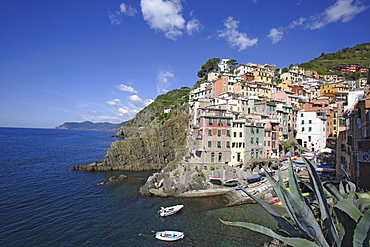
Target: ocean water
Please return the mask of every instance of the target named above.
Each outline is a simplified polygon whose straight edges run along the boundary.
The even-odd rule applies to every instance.
[[[244,205],[232,207],[224,207],[224,200],[222,196],[201,198],[171,198],[143,197],[137,192],[152,172],[128,172],[124,171],[104,172],[87,172],[69,170],[73,166],[101,160],[106,153],[110,143],[118,139],[108,137],[116,132],[104,131],[41,129],[0,128],[0,246],[160,246],[261,246],[271,238],[242,228],[223,225],[218,219],[234,221],[246,221],[271,227],[275,226],[272,217],[257,205]],[[185,239],[174,242],[165,242],[155,239],[151,231],[176,230],[185,232]],[[183,210],[175,215],[163,218],[158,216],[157,211],[162,206],[169,206],[176,204],[184,204]],[[129,178],[119,183],[96,185],[100,182],[105,181],[111,176],[126,174]]]

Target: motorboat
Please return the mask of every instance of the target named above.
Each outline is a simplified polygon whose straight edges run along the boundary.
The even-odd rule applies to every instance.
[[[165,217],[163,216],[168,216],[176,213],[181,210],[184,206],[182,205],[174,205],[176,206],[165,207],[161,207],[161,208],[158,212],[160,216]]]
[[[156,232],[155,237],[157,239],[165,241],[174,241],[179,240],[184,238],[185,234],[182,232],[176,231],[172,231],[164,230],[166,231],[162,231]]]

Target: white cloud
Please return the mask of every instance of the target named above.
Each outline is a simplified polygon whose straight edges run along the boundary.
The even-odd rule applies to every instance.
[[[281,30],[274,28],[272,28],[269,33],[268,37],[271,39],[273,44],[274,44],[282,40],[284,35],[284,32]]]
[[[257,38],[251,39],[249,39],[246,33],[239,32],[237,29],[238,27],[239,21],[234,20],[233,17],[228,17],[224,22],[225,29],[221,30],[218,31],[218,36],[226,39],[229,44],[233,47],[239,47],[239,51],[243,50],[250,46],[253,46],[257,44],[258,40]]]
[[[120,25],[122,21],[122,15],[134,16],[137,14],[137,10],[131,6],[124,3],[121,3],[119,7],[119,10],[113,11],[108,11],[108,17],[110,20],[112,25]]]
[[[120,12],[125,14],[129,16],[135,16],[137,14],[137,10],[131,6],[129,5],[124,4],[126,3],[121,3],[120,8]]]
[[[289,28],[294,28],[298,26],[302,26],[303,24],[307,19],[302,17],[298,18],[300,19],[294,21],[290,24]]]
[[[141,99],[138,95],[132,95],[128,97],[128,98],[133,105],[137,107],[144,107],[148,105],[154,101],[150,99],[145,100]]]
[[[133,87],[122,84],[114,86],[119,90],[122,91],[124,91],[137,94],[138,93]]]
[[[195,32],[199,32],[201,28],[201,25],[198,19],[192,18],[187,24],[182,15],[182,9],[181,0],[174,0],[170,1],[162,0],[141,0],[140,4],[144,20],[149,24],[150,28],[164,33],[165,37],[170,39],[175,40],[183,35],[183,29],[190,35]]]
[[[358,14],[367,9],[370,6],[364,6],[360,1],[356,0],[338,0],[336,3],[328,7],[325,12],[316,16],[311,16],[312,23],[308,26],[312,29],[316,29],[321,28],[330,23],[335,22],[340,20],[343,22],[347,22],[351,20]]]
[[[158,94],[162,94],[168,92],[167,88],[170,86],[172,81],[175,81],[175,75],[169,71],[162,68],[158,73],[157,76],[157,92]]]
[[[120,25],[122,21],[121,17],[120,16],[120,12],[118,11],[113,11],[115,12],[109,11],[108,12],[108,18],[110,19],[111,25]]]
[[[122,104],[121,100],[119,99],[114,99],[112,100],[106,101],[105,103],[109,105],[116,106],[121,106]]]
[[[193,13],[192,11],[190,15],[193,17],[186,25],[186,30],[189,35],[191,35],[195,32],[199,32],[202,27],[202,26],[199,20],[194,17]]]
[[[322,28],[328,24],[339,21],[346,22],[351,20],[358,14],[365,10],[370,6],[365,6],[358,0],[337,0],[336,3],[328,7],[323,13],[316,15],[311,16],[308,18],[301,17],[297,20],[291,22],[289,26],[286,27],[272,28],[268,36],[272,41],[273,45],[274,44],[282,40],[284,34],[287,30],[299,27],[305,24],[305,28],[314,29]]]
[[[141,0],[141,8],[143,16],[145,21],[147,21],[151,28],[157,30],[161,31],[165,33],[165,37],[175,40],[182,35],[181,29],[184,29],[185,21],[181,14],[182,8],[181,1],[179,0],[170,1],[156,0]]]

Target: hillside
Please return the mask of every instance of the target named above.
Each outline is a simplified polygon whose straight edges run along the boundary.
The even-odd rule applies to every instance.
[[[325,54],[323,53],[318,57],[312,60],[305,63],[300,64],[297,66],[307,69],[317,70],[319,74],[336,74],[341,75],[347,78],[353,76],[353,74],[359,74],[357,73],[350,73],[342,74],[339,72],[334,72],[328,71],[341,64],[359,64],[360,67],[370,67],[370,43],[363,43],[350,48],[349,47],[341,49],[338,52]]]
[[[181,113],[187,109],[187,105],[189,94],[191,89],[186,87],[182,87],[182,88],[169,91],[166,94],[160,95],[149,105],[136,114],[135,118],[126,123],[123,127],[141,127],[146,126],[152,124],[160,124],[169,119],[173,118]],[[171,109],[171,113],[164,113],[164,109]]]
[[[65,129],[84,130],[118,130],[125,122],[118,124],[114,124],[106,122],[95,123],[88,121],[84,121],[86,122],[67,122],[62,124],[62,125],[55,127],[57,129]]]

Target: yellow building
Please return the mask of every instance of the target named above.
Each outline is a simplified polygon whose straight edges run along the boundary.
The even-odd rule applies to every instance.
[[[292,87],[294,86],[291,80],[285,80],[278,84],[278,87],[282,88],[281,89],[281,91],[291,91]]]
[[[327,93],[341,93],[348,94],[349,90],[349,85],[345,83],[341,82],[337,83],[329,83],[321,86],[320,89],[320,95],[324,95]]]

